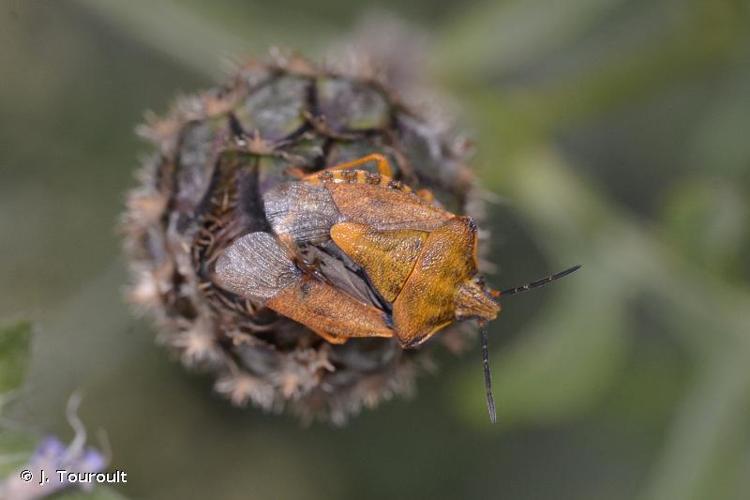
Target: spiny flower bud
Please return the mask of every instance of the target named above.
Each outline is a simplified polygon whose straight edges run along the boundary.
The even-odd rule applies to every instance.
[[[125,246],[134,279],[128,297],[154,318],[163,342],[177,353],[184,366],[210,371],[216,378],[215,390],[240,407],[250,403],[269,411],[289,409],[307,419],[319,416],[340,423],[363,406],[373,407],[384,399],[412,392],[415,376],[426,363],[426,347],[407,351],[391,338],[358,338],[339,345],[331,344],[308,328],[264,306],[262,301],[252,300],[218,286],[211,273],[223,251],[245,234],[270,228],[262,194],[290,180],[373,153],[384,154],[393,170],[394,181],[434,194],[434,203],[456,214],[478,215],[472,174],[464,162],[467,144],[446,131],[443,123],[426,119],[400,97],[414,94],[414,88],[393,88],[383,75],[396,74],[403,80],[403,71],[388,71],[362,61],[345,71],[316,65],[296,56],[277,54],[267,62],[253,61],[239,68],[225,85],[179,101],[165,118],[150,117],[139,131],[157,150],[139,172],[140,185],[130,193],[124,218]],[[355,289],[366,285],[353,262],[343,261],[341,256],[320,251],[317,258],[326,266],[337,267]],[[442,332],[437,342],[459,349],[469,332],[455,324]]]

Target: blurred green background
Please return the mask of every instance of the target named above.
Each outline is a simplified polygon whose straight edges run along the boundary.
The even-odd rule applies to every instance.
[[[1,0],[0,15],[0,320],[32,319],[34,328],[27,381],[5,418],[34,432],[72,436],[64,417],[65,401],[77,387],[85,394],[80,414],[91,431],[106,429],[113,452],[113,467],[128,471],[130,481],[117,491],[136,499],[324,499],[437,498],[711,500],[750,498],[750,5],[742,0],[386,1],[366,4],[341,0],[212,1],[82,0]],[[270,44],[298,48],[313,57],[351,32],[373,9],[400,18],[428,36],[429,77],[456,101],[477,144],[475,163],[485,188],[500,196],[489,212],[497,273],[489,278],[496,287],[516,285],[574,263],[585,264],[578,274],[542,291],[509,299],[490,333],[500,424],[491,427],[486,416],[478,348],[459,358],[441,353],[438,374],[420,378],[417,397],[369,410],[341,430],[320,424],[305,429],[294,419],[233,408],[211,393],[210,379],[186,372],[153,343],[154,332],[145,321],[135,320],[120,298],[126,276],[114,227],[139,156],[149,149],[132,134],[145,109],[165,112],[175,93],[196,91],[222,79],[227,56],[263,55]]]

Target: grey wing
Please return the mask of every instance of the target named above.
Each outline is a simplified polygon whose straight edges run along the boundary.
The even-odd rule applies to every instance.
[[[330,239],[330,227],[341,220],[341,216],[328,190],[322,187],[302,182],[292,182],[278,185],[263,195],[266,218],[277,235],[289,235],[298,244],[319,243]]]
[[[385,310],[388,306],[380,300],[368,283],[366,278],[360,267],[356,264],[331,241],[316,245],[308,245],[301,251],[307,261],[316,262],[318,267],[318,272],[333,286],[363,303]]]
[[[213,281],[222,288],[246,298],[264,301],[274,296],[279,292],[299,279],[301,272],[289,258],[274,236],[265,232],[254,232],[238,238],[221,253],[216,262],[213,275]]]

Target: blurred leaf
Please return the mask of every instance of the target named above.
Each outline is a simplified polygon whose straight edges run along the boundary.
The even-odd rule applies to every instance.
[[[551,151],[541,148],[515,165],[508,185],[513,188],[514,198],[535,229],[558,255],[570,256],[574,248],[587,253],[578,255],[586,270],[594,262],[599,268],[595,274],[606,281],[619,287],[627,295],[648,289],[657,299],[662,314],[674,321],[679,319],[680,327],[671,331],[690,347],[695,361],[702,365],[701,378],[676,415],[677,419],[652,484],[644,497],[648,499],[718,498],[713,496],[728,470],[734,470],[746,448],[737,446],[746,437],[743,433],[750,393],[746,368],[750,361],[750,295],[745,287],[733,286],[697,268],[682,256],[682,248],[666,245],[660,233],[648,230],[597,193],[592,186],[576,175],[563,158]]]
[[[657,434],[662,432],[664,425],[674,417],[674,409],[684,396],[687,388],[691,367],[685,351],[677,346],[673,339],[666,335],[649,335],[654,322],[653,314],[639,321],[635,318],[631,319],[632,325],[628,333],[632,347],[631,352],[612,392],[607,395],[606,406],[602,410],[607,419],[626,430],[644,434]],[[660,308],[656,304],[654,314],[662,315]],[[671,324],[661,327],[667,332]],[[649,334],[643,335],[646,330]]]
[[[743,287],[731,285],[696,267],[682,255],[682,249],[666,244],[662,233],[644,225],[600,194],[592,183],[577,175],[572,166],[555,150],[542,146],[535,149],[527,149],[526,154],[505,165],[504,184],[496,190],[507,193],[517,208],[526,218],[532,231],[539,235],[539,240],[557,260],[565,262],[576,261],[588,267],[592,264],[603,267],[598,272],[610,282],[616,283],[631,295],[643,288],[651,291],[662,301],[665,312],[686,322],[684,328],[674,330],[697,354],[737,341],[750,350],[750,338],[747,334],[750,318],[750,291]]]
[[[30,322],[23,321],[0,329],[0,397],[6,393],[15,390],[23,383],[29,361],[29,356],[32,328]],[[35,449],[37,438],[31,434],[26,432],[8,429],[1,429],[0,434],[0,479],[15,472],[26,463]]]
[[[264,5],[246,2],[238,6],[225,2],[181,2],[165,0],[158,2],[135,0],[124,2],[117,0],[75,0],[76,3],[99,16],[127,36],[164,54],[190,69],[213,80],[221,80],[230,61],[242,61],[251,55],[266,54],[270,47],[287,45],[291,48],[313,51],[322,38],[319,34],[321,27],[311,23],[309,19],[286,15]],[[269,15],[276,13],[275,19],[269,23]],[[337,27],[332,24],[329,29]]]
[[[0,479],[20,469],[22,465],[27,462],[35,447],[36,443],[36,439],[33,435],[22,432],[4,430],[0,432]]]
[[[742,64],[739,71],[734,72],[728,81],[721,81],[712,89],[714,93],[714,101],[702,118],[696,122],[696,128],[693,139],[686,144],[683,162],[695,170],[699,169],[715,175],[724,174],[734,178],[746,175],[750,166],[750,143],[747,139],[747,132],[750,128],[750,72],[747,64]]]
[[[18,388],[23,382],[28,362],[30,348],[31,332],[31,323],[24,321],[0,329],[0,395]]]
[[[747,200],[737,184],[718,179],[689,178],[679,181],[668,193],[664,209],[664,225],[666,236],[673,245],[682,249],[686,256],[698,264],[706,267],[730,281],[741,280],[738,270],[742,259],[746,258],[747,253],[742,244],[750,240],[750,207]]]
[[[553,77],[514,85],[491,79],[491,86],[481,81],[482,76],[491,77],[476,71],[484,64],[496,64],[500,48],[488,40],[481,41],[469,39],[463,56],[467,63],[477,63],[479,68],[454,69],[451,65],[452,57],[439,55],[436,59],[446,81],[452,82],[459,92],[474,101],[475,112],[483,122],[491,121],[492,125],[483,127],[492,139],[479,141],[483,146],[493,148],[493,142],[502,142],[502,147],[513,151],[533,140],[548,141],[556,130],[628,106],[635,100],[641,100],[687,80],[704,78],[714,73],[734,57],[745,31],[747,14],[732,1],[708,2],[698,0],[691,3],[677,15],[670,11],[659,28],[624,45],[606,37],[597,41],[597,51],[584,55],[585,63],[573,64],[574,69],[557,73]],[[496,27],[477,29],[465,31],[481,33],[484,38],[504,31]],[[538,66],[548,63],[536,61]],[[482,58],[470,54],[482,54]],[[464,43],[459,36],[458,44]],[[619,30],[612,30],[614,36]]]
[[[680,407],[674,424],[670,430],[664,453],[656,467],[651,483],[641,498],[648,500],[694,500],[728,497],[726,472],[732,473],[744,464],[746,450],[745,443],[750,436],[747,431],[747,411],[750,406],[750,378],[747,369],[750,354],[746,349],[732,348],[716,353],[704,364],[694,388]]]
[[[241,55],[249,49],[248,41],[228,33],[222,27],[214,25],[175,2],[167,1],[153,3],[136,0],[125,2],[115,0],[75,0],[78,4],[108,21],[112,27],[172,58],[199,74],[215,79],[223,75],[220,65],[227,58]]]
[[[557,48],[577,35],[603,14],[618,4],[622,0],[573,0],[565,2],[547,2],[543,8],[536,2],[512,0],[508,1],[487,1],[470,10],[449,30],[445,33],[436,58],[445,71],[455,75],[462,75],[466,73],[483,73],[505,69],[523,62],[527,62],[543,53]]]
[[[124,500],[127,498],[108,486],[97,486],[90,492],[86,492],[79,489],[73,490],[68,490],[54,497],[55,499],[64,500]]]
[[[492,361],[494,386],[499,422],[508,424],[531,421],[547,423],[572,418],[590,409],[608,389],[610,384],[621,369],[626,351],[623,328],[627,324],[624,316],[623,303],[616,284],[604,282],[598,278],[600,273],[595,267],[585,267],[580,271],[557,285],[557,294],[542,321],[523,333],[516,344],[506,351],[494,356]],[[474,373],[463,379],[456,389],[464,403],[459,408],[475,409],[483,394],[483,389]],[[492,327],[497,336],[502,329],[502,316]],[[581,304],[586,304],[586,310],[582,310]],[[472,410],[471,418],[478,414]]]

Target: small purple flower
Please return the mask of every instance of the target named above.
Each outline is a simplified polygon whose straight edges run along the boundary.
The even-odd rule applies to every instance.
[[[80,397],[73,395],[68,404],[68,420],[76,432],[73,440],[68,446],[55,436],[44,437],[26,465],[0,483],[0,500],[34,500],[44,498],[68,487],[79,487],[89,491],[94,485],[90,482],[69,482],[64,475],[57,471],[65,471],[75,473],[100,473],[108,466],[108,460],[106,456],[94,448],[85,446],[86,432],[76,412]]]

